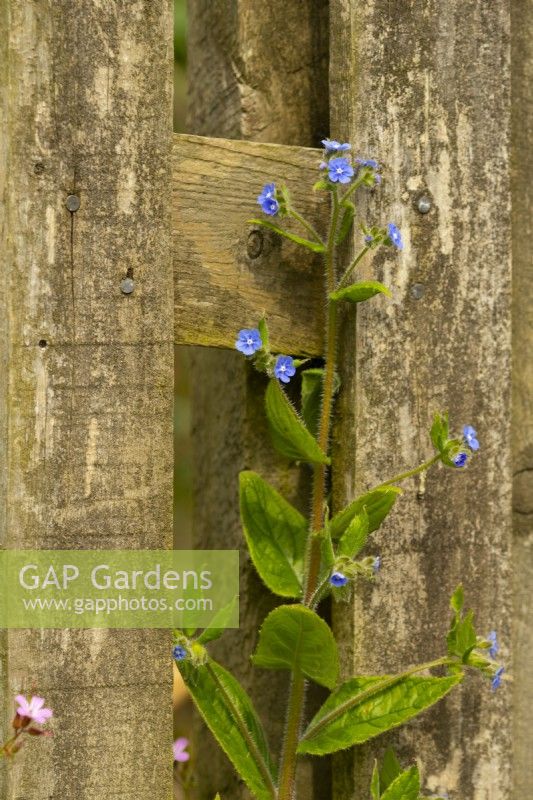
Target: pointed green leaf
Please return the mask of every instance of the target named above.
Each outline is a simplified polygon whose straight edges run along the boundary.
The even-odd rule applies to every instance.
[[[284,597],[292,597],[297,598],[301,596],[305,553],[308,531],[306,519],[273,488],[254,472],[248,471],[240,473],[240,501],[241,517],[247,543],[254,566],[267,587],[273,592]]]
[[[452,610],[456,612],[456,614],[460,613],[464,605],[464,589],[462,584],[459,584],[455,590],[451,597],[450,604]]]
[[[388,787],[381,797],[381,800],[418,800],[420,789],[420,778],[418,768],[414,766],[399,775]]]
[[[369,534],[369,516],[364,508],[360,513],[356,514],[339,540],[338,551],[339,555],[344,555],[354,559],[365,545]]]
[[[471,652],[477,644],[477,638],[473,623],[473,612],[469,611],[462,620],[458,614],[453,620],[447,638],[448,651],[450,655],[456,655],[466,662]]]
[[[260,334],[262,345],[262,349],[268,353],[270,349],[269,334],[266,318],[263,317],[258,324],[258,329]]]
[[[301,372],[302,383],[301,386],[301,400],[302,416],[306,426],[312,435],[316,437],[318,433],[322,391],[322,387],[324,370],[320,368],[311,368]]]
[[[300,245],[316,253],[320,253],[324,252],[326,248],[323,244],[305,239],[297,235],[283,229],[268,221],[259,219],[252,219],[247,221],[250,224],[263,226]]]
[[[374,764],[370,788],[371,792],[372,800],[380,800],[380,776],[378,768],[377,761],[375,761]]]
[[[273,441],[277,449],[284,455],[293,460],[299,460],[314,463],[329,464],[330,460],[323,452],[315,439],[307,429],[276,379],[272,379],[267,388],[265,402],[267,416]]]
[[[211,625],[203,631],[196,641],[203,645],[216,640],[228,629],[228,623],[232,620],[235,610],[238,599],[235,595],[231,601],[214,615]]]
[[[342,243],[346,237],[351,227],[355,214],[355,206],[350,200],[345,200],[342,204],[344,209],[341,221],[336,238],[336,244],[338,245]]]
[[[319,684],[331,689],[336,684],[339,668],[337,646],[329,626],[314,612],[300,605],[280,606],[269,614],[262,626],[257,650],[252,659],[256,666],[271,669],[286,669],[302,673]]]
[[[448,414],[446,413],[442,415],[436,411],[430,431],[430,438],[436,450],[442,453],[449,437],[449,427]]]
[[[379,293],[392,297],[390,290],[381,283],[374,281],[366,281],[364,282],[359,282],[350,286],[338,290],[330,294],[330,299],[335,301],[344,300],[354,303],[364,302]]]
[[[311,722],[300,743],[299,752],[321,755],[334,752],[368,740],[409,720],[445,696],[464,676],[460,674],[444,678],[384,676],[356,677],[341,685],[327,700]]]
[[[388,748],[384,756],[382,766],[380,772],[380,784],[382,791],[385,791],[388,787],[401,773],[401,766],[392,748]]]
[[[266,737],[262,726],[249,697],[234,677],[215,661],[210,660],[206,665],[195,667],[190,662],[180,662],[180,671],[200,713],[209,728],[241,777],[258,800],[272,800],[276,797],[275,788],[277,776],[269,751]]]
[[[339,539],[344,533],[354,517],[364,509],[368,516],[370,534],[379,527],[391,509],[398,496],[402,493],[398,487],[388,486],[374,489],[360,496],[332,518],[330,528],[332,539]]]

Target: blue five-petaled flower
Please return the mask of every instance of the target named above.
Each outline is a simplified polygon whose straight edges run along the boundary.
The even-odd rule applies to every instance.
[[[293,359],[289,356],[280,355],[277,359],[274,368],[274,373],[277,379],[285,383],[289,383],[291,377],[295,375],[296,370]]]
[[[186,648],[181,645],[177,645],[173,647],[173,656],[176,661],[181,661],[186,659],[188,654]]]
[[[322,144],[324,147],[327,155],[350,150],[352,146],[348,143],[341,143],[335,140],[323,139]]]
[[[237,350],[247,356],[251,356],[262,347],[262,340],[258,329],[243,329],[238,333],[238,337],[235,343],[235,346]]]
[[[495,630],[491,630],[486,639],[492,644],[489,650],[489,656],[493,659],[495,659],[497,654],[499,651],[499,644],[497,638],[497,634]]]
[[[348,582],[348,578],[342,573],[337,571],[332,573],[330,577],[329,582],[335,587],[340,587],[345,586]]]
[[[480,446],[479,442],[477,438],[477,433],[475,429],[470,425],[465,425],[463,429],[463,433],[464,439],[469,448],[473,451],[477,451]]]
[[[394,222],[389,222],[387,226],[387,230],[388,236],[393,245],[399,250],[403,250],[403,242],[400,230]]]
[[[346,158],[339,157],[331,159],[328,163],[328,177],[331,182],[344,184],[349,183],[354,174],[353,168]]]
[[[368,159],[356,158],[355,163],[361,167],[365,167],[377,170],[379,169],[379,163],[374,159]]]
[[[492,691],[496,691],[501,685],[502,681],[502,676],[505,670],[505,667],[499,667],[496,671],[492,679],[491,684]]]
[[[279,210],[279,204],[275,196],[276,192],[275,183],[265,184],[260,195],[258,196],[257,201],[264,213],[271,216],[276,215]]]
[[[468,458],[468,454],[464,452],[460,452],[453,458],[453,462],[456,467],[461,468],[465,466],[467,462]]]

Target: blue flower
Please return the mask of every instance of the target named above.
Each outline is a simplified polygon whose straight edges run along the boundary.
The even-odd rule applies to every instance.
[[[364,236],[364,240],[367,245],[370,245],[373,241],[374,240],[372,235],[371,234],[367,234]]]
[[[330,180],[335,183],[338,182],[342,184],[349,183],[354,174],[353,168],[347,160],[346,158],[340,157],[331,159],[328,163],[328,176]]]
[[[456,467],[461,468],[465,466],[467,462],[468,458],[468,455],[464,452],[460,452],[453,458],[453,462]]]
[[[496,671],[492,679],[491,684],[492,691],[496,691],[501,685],[502,681],[502,676],[505,670],[504,667],[499,667]]]
[[[381,568],[382,562],[381,556],[377,556],[374,560],[372,567],[374,574],[376,574],[379,570]]]
[[[186,648],[181,645],[177,645],[173,647],[173,658],[177,661],[181,661],[186,659],[188,655]]]
[[[479,442],[477,438],[477,433],[475,429],[470,425],[465,425],[463,429],[463,433],[464,439],[466,443],[472,451],[477,451],[480,446]]]
[[[392,244],[399,250],[403,250],[403,243],[400,231],[394,222],[389,222],[387,226],[387,230],[388,236]]]
[[[265,184],[260,195],[258,196],[257,201],[264,213],[272,216],[277,214],[279,210],[279,204],[275,196],[276,192],[275,183]]]
[[[289,383],[291,377],[295,375],[296,370],[293,359],[289,356],[280,355],[277,360],[274,369],[275,376],[281,381],[285,383]]]
[[[374,159],[368,159],[356,158],[355,163],[360,166],[370,168],[376,170],[380,168],[378,162]]]
[[[495,630],[491,630],[487,637],[487,641],[491,642],[491,646],[488,652],[491,658],[495,660],[496,656],[500,649],[499,644],[497,638],[497,634]]]
[[[251,356],[262,347],[262,342],[259,330],[257,329],[242,329],[239,333],[235,345],[237,350],[247,356]]]
[[[327,155],[350,150],[352,146],[348,143],[340,143],[335,140],[324,139],[321,144],[324,146]]]
[[[329,579],[330,584],[336,587],[341,587],[345,586],[348,582],[348,578],[344,574],[340,572],[333,572]]]
[[[319,164],[319,169],[322,170],[327,169],[328,165],[327,162],[323,161],[322,160]]]

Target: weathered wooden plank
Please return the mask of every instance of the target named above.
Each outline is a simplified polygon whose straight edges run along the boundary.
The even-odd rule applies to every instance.
[[[320,258],[285,239],[258,226],[247,225],[245,220],[264,216],[256,202],[257,195],[266,182],[290,185],[295,206],[319,228],[325,217],[321,209],[325,197],[308,191],[316,180],[320,151],[302,147],[175,135],[173,153],[173,246],[175,285],[175,340],[177,344],[197,344],[232,348],[240,327],[256,327],[261,312],[267,315],[273,347],[282,352],[314,355],[322,352],[323,304]],[[295,221],[284,219],[283,227],[307,238],[308,234]]]
[[[172,10],[169,0],[96,3],[1,0],[3,29],[0,73],[2,117],[0,167],[5,215],[2,222],[0,297],[2,388],[0,399],[2,474],[0,488],[1,546],[13,548],[154,548],[172,545],[173,288],[171,258],[171,178]],[[117,631],[11,631],[3,663],[2,722],[8,724],[16,691],[38,689],[55,709],[54,738],[30,744],[3,778],[2,799],[101,800],[128,796],[140,800],[168,800],[172,790],[170,634],[162,632]],[[121,294],[121,282],[132,269],[136,287],[132,295]],[[72,213],[66,206],[67,195],[79,197],[80,209]]]
[[[274,0],[268,4],[255,0],[193,0],[189,4],[190,131],[196,134],[298,145],[317,145],[327,131],[327,3],[323,0]],[[264,379],[247,367],[239,353],[203,348],[193,351],[192,364],[195,494],[194,527],[197,546],[244,547],[238,509],[237,474],[242,468],[256,469],[301,508],[306,507],[308,488],[307,474],[291,468],[273,452],[266,428],[263,405]],[[254,648],[258,628],[275,600],[262,586],[246,558],[242,558],[240,631],[226,633],[213,652],[240,678],[252,694],[257,707],[266,724],[274,753],[281,745],[287,687],[287,675],[252,669],[249,657]],[[205,800],[220,791],[222,797],[241,800],[248,796],[227,760],[203,728],[197,735],[198,761],[196,797]],[[246,247],[246,216],[253,205],[257,192],[250,177],[233,193],[242,205],[242,217],[235,216],[235,247]],[[327,774],[310,776],[311,762],[306,763],[302,776],[302,798],[324,800],[329,794]],[[238,309],[231,327],[234,332],[244,322]],[[286,308],[297,301],[293,295],[284,298]],[[298,295],[306,296],[305,278],[304,285],[296,286]],[[272,284],[285,279],[270,271]],[[226,295],[225,302],[235,309],[234,298]],[[309,333],[310,341],[318,342],[318,334]],[[265,175],[261,166],[257,181]],[[318,762],[318,769],[328,765]]]
[[[512,796],[517,799],[533,796],[533,772],[531,768],[531,731],[533,727],[533,671],[530,666],[533,649],[533,360],[533,264],[530,244],[533,238],[533,151],[531,145],[533,138],[533,30],[531,23],[532,3],[522,0],[514,0],[511,4],[512,111],[512,169],[511,184],[512,208],[513,306],[513,412],[512,427],[514,539],[513,544],[514,605],[513,612],[513,669],[514,683],[513,732],[514,754],[514,792]]]
[[[360,202],[367,219],[394,219],[402,229],[406,245],[401,255],[378,253],[369,272],[392,287],[395,299],[389,306],[368,305],[345,319],[342,350],[343,386],[337,411],[335,504],[339,506],[358,491],[424,459],[431,451],[427,432],[433,411],[448,408],[456,431],[467,422],[478,427],[483,449],[466,474],[431,473],[425,485],[411,481],[398,507],[375,540],[385,565],[376,586],[358,591],[350,622],[344,609],[335,617],[338,634],[346,636],[350,672],[395,670],[443,652],[450,590],[462,579],[481,631],[498,628],[504,661],[508,659],[510,640],[510,242],[508,146],[509,122],[509,4],[503,0],[482,4],[451,1],[440,3],[331,0],[331,89],[332,135],[352,141],[360,154],[377,157],[384,165],[385,181],[380,195]],[[459,693],[395,735],[339,759],[334,771],[337,799],[368,796],[370,759],[393,740],[404,758],[420,757],[428,790],[467,800],[508,800],[511,791],[510,688],[493,695],[485,682],[474,679]],[[425,216],[417,212],[417,200],[423,195],[430,197],[433,209]]]

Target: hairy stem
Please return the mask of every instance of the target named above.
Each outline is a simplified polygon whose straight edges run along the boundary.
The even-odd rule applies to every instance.
[[[345,284],[353,271],[357,266],[362,259],[370,249],[369,247],[365,246],[351,263],[346,270],[338,283],[337,289],[342,288]]]
[[[417,467],[398,474],[374,488],[379,488],[391,485],[421,473],[428,469],[434,464],[441,460],[440,452],[430,459],[424,462]]]
[[[285,745],[282,756],[280,772],[280,784],[278,800],[292,800],[293,796],[296,769],[298,737],[304,707],[305,683],[302,675],[294,675],[291,685],[285,734]],[[310,519],[310,533],[308,547],[304,604],[309,607],[316,592],[321,562],[321,548],[320,537],[311,535],[322,530],[326,492],[327,466],[316,464],[313,471],[313,492]],[[337,311],[335,302],[328,301],[328,308],[326,328],[326,358],[324,372],[323,393],[319,425],[318,442],[323,451],[327,453],[329,441],[334,390],[334,380],[336,364],[337,334]],[[336,190],[332,194],[332,204],[331,219],[325,255],[326,298],[335,290],[335,242],[341,209]]]
[[[318,244],[324,245],[324,243],[320,236],[311,224],[306,221],[304,217],[303,217],[297,212],[293,208],[289,208],[288,213],[301,224]]]

